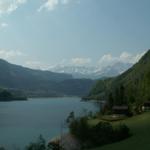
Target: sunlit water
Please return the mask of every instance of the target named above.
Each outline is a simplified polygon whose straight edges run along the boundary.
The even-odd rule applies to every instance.
[[[73,98],[68,98],[64,97],[66,98],[39,98],[29,99],[28,101],[0,102],[0,147],[1,145],[7,148],[7,150],[12,150],[18,147],[22,150],[29,142],[34,141],[41,133],[47,141],[53,137],[54,137],[60,134],[61,130],[61,124],[66,118],[71,111],[74,111],[76,115],[81,115],[86,112],[84,110],[93,111],[99,110],[93,102],[82,102],[80,98],[72,97]]]

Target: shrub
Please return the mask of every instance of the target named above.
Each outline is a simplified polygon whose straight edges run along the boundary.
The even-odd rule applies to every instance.
[[[113,130],[113,128],[111,124],[109,123],[103,122],[101,122],[98,124],[92,128],[91,127],[90,139],[95,146],[98,146],[110,143],[112,142]]]
[[[110,123],[106,122],[101,122],[99,123],[95,126],[90,126],[88,123],[88,118],[86,117],[81,117],[83,118],[78,118],[73,120],[70,124],[69,129],[70,129],[70,133],[74,135],[80,142],[83,149],[86,148],[91,148],[95,146],[100,146],[111,143],[123,140],[130,136],[129,128],[124,124],[120,124],[114,127]]]
[[[89,126],[87,120],[88,122],[88,118],[86,117],[81,117],[83,118],[79,118],[72,121],[69,126],[71,134],[73,134],[75,136],[81,141],[85,142],[89,136]]]
[[[114,133],[114,139],[115,141],[119,141],[123,140],[127,138],[132,134],[130,134],[130,130],[125,124],[122,124],[118,125],[114,131],[115,135]]]

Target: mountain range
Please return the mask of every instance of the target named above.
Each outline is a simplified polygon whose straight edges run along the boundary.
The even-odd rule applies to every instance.
[[[122,73],[131,67],[133,64],[130,63],[118,62],[113,64],[103,67],[98,66],[100,65],[92,66],[75,66],[67,65],[69,66],[65,65],[58,65],[50,69],[50,70],[54,72],[62,73],[73,74],[71,75],[75,78],[85,78],[94,79],[98,79],[106,77],[113,77],[118,75]]]
[[[126,70],[132,66],[132,64],[119,62],[106,67],[101,68],[98,66],[89,66],[91,67],[83,66],[58,66],[51,69],[51,71],[46,71],[30,69],[25,67],[13,64],[10,63],[2,59],[0,59],[0,86],[1,88],[8,89],[14,93],[25,95],[33,97],[36,96],[48,96],[46,97],[53,96],[84,96],[88,94],[95,83],[97,79],[117,76],[119,74]]]
[[[64,95],[71,96],[81,96],[87,94],[89,91],[94,82],[93,80],[85,79],[78,79],[78,80],[73,78],[72,75],[64,73],[56,73],[49,71],[44,71],[31,69],[17,65],[12,64],[4,60],[0,59],[0,87],[3,88],[8,89],[14,92],[16,92],[20,91],[29,96],[66,96]]]

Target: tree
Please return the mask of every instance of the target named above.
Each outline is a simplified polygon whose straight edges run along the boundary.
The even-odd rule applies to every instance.
[[[12,95],[9,91],[5,90],[4,90],[0,93],[0,97],[3,98],[11,98],[12,96]]]
[[[125,98],[125,89],[124,85],[121,85],[120,88],[120,95],[121,105],[124,104],[128,103],[127,102]]]
[[[46,150],[46,142],[44,138],[43,139],[42,135],[40,135],[37,141],[33,143],[30,143],[26,148],[26,150]]]
[[[72,122],[75,118],[75,115],[73,111],[71,112],[70,113],[68,117],[67,116],[66,122],[68,123]]]
[[[111,94],[110,92],[108,100],[109,102],[109,107],[112,108],[114,104],[114,100],[112,92]]]
[[[89,135],[89,131],[88,118],[86,117],[81,117],[83,118],[78,118],[74,120],[70,123],[69,127],[71,134],[75,135],[78,139],[82,141],[86,141],[86,140]]]

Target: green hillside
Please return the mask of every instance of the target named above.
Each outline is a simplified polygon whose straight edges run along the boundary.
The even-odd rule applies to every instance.
[[[140,61],[131,68],[124,73],[117,77],[109,79],[102,80],[98,81],[91,91],[89,95],[88,96],[89,99],[108,100],[110,105],[112,106],[115,105],[123,105],[125,104],[134,106],[137,108],[139,108],[143,103],[144,102],[150,100],[150,50],[148,50],[146,54],[140,59]]]
[[[87,95],[93,85],[95,81],[88,79],[75,79],[69,74],[61,73],[57,73],[49,71],[36,70],[12,64],[2,59],[0,59],[0,87],[3,89],[9,89],[9,91],[15,92],[19,91],[30,97],[43,97],[72,96],[83,96]]]

